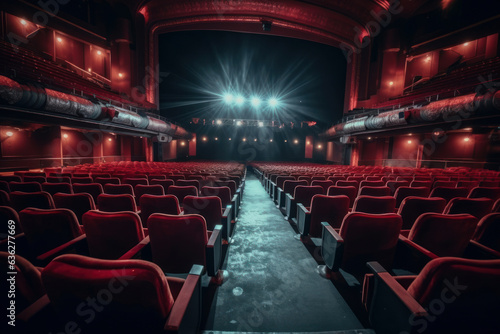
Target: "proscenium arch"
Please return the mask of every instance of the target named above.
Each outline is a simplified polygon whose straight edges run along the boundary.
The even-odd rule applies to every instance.
[[[367,6],[366,0],[353,0],[349,2],[336,2],[339,8],[326,8],[318,5],[292,0],[276,2],[261,0],[242,0],[238,1],[220,0],[193,0],[187,1],[165,0],[152,0],[142,4],[138,11],[143,18],[145,26],[146,42],[145,62],[148,69],[157,69],[158,59],[158,36],[164,33],[191,30],[219,30],[273,35],[307,40],[341,48],[345,51],[351,50],[347,68],[344,111],[352,109],[357,99],[357,79],[359,68],[359,52],[355,52],[356,45],[360,45],[363,38],[369,35],[368,31],[365,27],[365,22],[370,19],[369,10],[388,9],[387,1],[377,0],[368,1],[372,6]],[[150,76],[146,89],[147,100],[159,106],[159,71],[155,70],[154,77]],[[267,21],[272,23],[271,31],[262,31],[262,21]],[[344,14],[340,11],[347,12],[358,9],[357,15]],[[363,4],[364,8],[356,7],[356,3]]]

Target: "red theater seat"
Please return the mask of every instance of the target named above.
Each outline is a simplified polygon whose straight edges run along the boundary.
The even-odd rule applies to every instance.
[[[396,190],[400,187],[407,187],[411,184],[407,181],[387,181],[385,185],[386,187],[390,188],[391,193],[390,194],[391,196],[395,194]]]
[[[329,196],[333,196],[344,195],[349,197],[350,201],[350,207],[352,207],[357,196],[357,188],[353,186],[332,186],[334,187],[329,187],[328,190],[327,195]]]
[[[22,182],[22,178],[20,176],[16,175],[0,175],[0,180],[7,182]]]
[[[222,203],[220,198],[216,196],[208,196],[202,197],[190,196],[186,196],[183,201],[184,214],[196,214],[200,215],[205,219],[208,231],[213,231],[216,225],[222,225],[222,231],[221,229],[222,237],[228,241],[232,231],[231,218],[231,209],[226,207],[223,208]]]
[[[70,183],[43,183],[42,186],[43,191],[47,192],[53,195],[57,193],[62,193],[71,194],[72,192],[72,187]]]
[[[79,236],[83,233],[75,215],[71,210],[65,209],[48,209],[50,210],[32,208],[28,208],[19,212],[20,225],[27,240],[33,257],[40,255],[69,241]]]
[[[129,184],[133,187],[134,187],[139,184],[143,185],[147,185],[149,184],[147,178],[140,178],[134,177],[136,178],[125,178],[122,183],[125,184]]]
[[[334,186],[334,185],[333,181],[329,180],[313,180],[311,183],[312,186],[321,186],[323,189],[323,194],[326,195],[329,187]]]
[[[117,185],[121,184],[121,182],[119,178],[113,177],[97,177],[95,178],[94,179],[94,183],[98,183],[105,187],[105,185],[109,184],[113,184]]]
[[[310,207],[313,196],[319,194],[323,194],[323,188],[319,186],[296,186],[293,193],[293,197],[288,192],[286,195],[285,205],[286,215],[286,219],[290,219],[296,223],[297,223],[296,215],[297,213],[297,205],[301,203],[304,207],[309,208]]]
[[[137,185],[134,190],[137,205],[138,204],[139,204],[140,199],[144,194],[155,195],[164,195],[164,188],[160,185]]]
[[[420,197],[429,197],[430,189],[425,187],[406,187],[402,186],[397,189],[394,195],[396,199],[396,207],[398,208],[403,200],[407,197],[409,196]]]
[[[54,203],[52,198],[50,194],[46,192],[36,192],[28,193],[15,191],[10,193],[10,205],[18,212],[24,209],[29,207],[43,209],[54,209]]]
[[[340,228],[340,227],[345,216],[349,211],[350,198],[344,195],[329,196],[318,194],[313,196],[310,208],[306,208],[303,204],[299,203],[297,207],[297,224],[299,232],[302,237],[310,236],[312,238],[320,238],[322,231],[322,222],[326,222],[334,228]]]
[[[141,196],[140,203],[141,211],[140,215],[144,226],[146,228],[147,220],[151,214],[155,213],[162,213],[172,215],[180,215],[182,212],[179,202],[176,196],[172,195],[152,195],[146,194]]]
[[[491,199],[495,201],[499,199],[500,199],[500,187],[477,187],[472,189],[468,195],[460,196],[461,197],[477,198],[481,198],[483,197]],[[12,187],[11,190],[12,192]]]
[[[73,189],[73,193],[87,193],[91,195],[93,197],[94,203],[97,203],[97,197],[101,194],[103,193],[103,188],[101,184],[95,183],[84,184],[74,183],[72,186]]]
[[[429,197],[439,197],[444,198],[447,202],[447,203],[452,199],[456,197],[467,197],[468,192],[470,191],[466,188],[462,188],[444,187],[438,187],[433,189]]]
[[[198,189],[194,186],[170,186],[168,189],[167,194],[170,194],[176,196],[179,201],[181,204],[185,196],[198,196]]]
[[[480,221],[475,232],[473,239],[481,244],[494,250],[500,253],[500,213],[491,213],[491,214],[484,216]]]
[[[278,189],[278,208],[285,210],[286,208],[286,199],[287,195],[285,194],[293,194],[297,186],[307,186],[307,181],[303,180],[299,181],[286,180],[288,181],[284,181],[283,185],[283,189]]]
[[[383,196],[392,196],[391,190],[390,188],[385,186],[375,187],[368,186],[364,186],[359,189],[358,197],[363,195],[380,197]]]
[[[58,257],[47,266],[42,273],[42,280],[48,294],[41,304],[28,310],[26,317],[50,307],[56,310],[62,329],[55,326],[53,332],[63,332],[68,323],[72,323],[85,333],[100,333],[106,328],[118,333],[183,333],[196,333],[199,327],[201,312],[201,269],[198,265],[192,267],[186,279],[167,277],[156,264],[139,260],[101,260],[78,255],[69,254]],[[103,304],[95,304],[103,308],[93,314],[92,321],[84,321],[74,322],[76,309],[81,309],[81,305],[87,305],[88,301],[103,296],[103,290],[109,298]],[[35,329],[37,324],[31,324]],[[51,321],[53,325],[58,321]]]
[[[438,180],[433,183],[433,188],[443,187],[448,188],[454,188],[457,186],[457,182],[455,181],[444,181]]]
[[[199,191],[200,187],[200,181],[195,179],[180,179],[176,181],[176,186],[193,186],[197,188]]]
[[[175,184],[176,183],[172,180],[168,179],[153,179],[148,183],[151,185],[161,185],[164,189],[164,193],[167,193],[169,187]]]
[[[136,212],[137,210],[135,199],[132,195],[128,194],[118,194],[114,195],[110,194],[100,194],[97,199],[97,206],[100,211],[109,212],[129,211]]]
[[[71,183],[74,184],[89,184],[94,183],[92,178],[87,176],[88,177],[77,177],[73,176],[71,179]]]
[[[11,192],[17,191],[22,192],[38,192],[42,191],[41,184],[38,182],[19,182],[12,181],[8,184]]]
[[[95,204],[93,198],[89,193],[66,194],[62,193],[58,193],[53,196],[53,200],[56,208],[63,208],[71,210],[76,216],[80,224],[82,224],[82,215],[88,211],[96,209]]]
[[[67,183],[71,184],[71,177],[67,176],[63,176],[57,177],[50,176],[48,177],[47,178],[47,183]]]
[[[10,192],[9,182],[0,180],[0,190],[4,191],[8,193]]]
[[[359,279],[363,276],[367,269],[366,262],[373,261],[377,261],[383,263],[388,268],[392,268],[397,243],[402,224],[401,216],[393,213],[387,214],[370,214],[354,212],[346,215],[341,226],[340,231],[336,230],[327,223],[322,223],[323,227],[322,238],[322,256],[328,269],[332,271],[336,272],[341,268],[354,275]],[[326,275],[329,271],[324,267],[320,266],[319,270],[321,274]]]
[[[111,194],[115,195],[122,194],[128,194],[134,196],[135,194],[132,185],[128,184],[107,184],[103,186],[104,195],[105,194]]]
[[[44,176],[24,176],[23,178],[23,182],[36,182],[41,184],[46,182],[46,177]]]
[[[360,188],[367,186],[368,187],[380,187],[385,186],[385,182],[381,180],[377,181],[374,181],[362,180],[359,185]]]
[[[10,206],[11,204],[9,193],[3,190],[0,190],[0,205],[3,206]]]
[[[294,177],[290,176],[279,176],[276,178],[276,182],[275,184],[271,182],[271,195],[275,204],[279,205],[278,198],[279,188],[282,192],[284,182],[287,181],[291,181],[295,180]]]
[[[402,216],[403,224],[402,229],[402,233],[407,236],[414,223],[421,214],[428,213],[442,213],[446,206],[446,202],[444,199],[437,197],[430,197],[430,198],[410,196],[405,198],[401,204],[397,213]],[[403,231],[407,231],[404,234]]]
[[[410,183],[410,187],[425,187],[430,189],[432,186],[432,182],[430,179],[429,181],[423,180],[415,180]]]
[[[459,214],[466,213],[475,216],[478,220],[490,213],[493,205],[493,200],[486,198],[453,198],[448,204],[445,209],[443,213],[448,214]]]
[[[500,299],[500,260],[491,260],[485,261],[443,257],[429,262],[417,276],[393,277],[380,264],[371,262],[368,264],[374,275],[372,294],[368,307],[370,321],[376,333],[496,333],[500,327],[499,317],[500,305],[497,301]]]
[[[396,199],[391,196],[366,196],[362,195],[357,197],[354,203],[352,210],[354,212],[361,212],[375,214],[394,213],[395,209]]]

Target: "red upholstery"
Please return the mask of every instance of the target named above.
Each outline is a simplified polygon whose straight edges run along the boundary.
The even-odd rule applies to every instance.
[[[359,196],[365,195],[370,196],[378,196],[376,197],[385,196],[392,196],[391,189],[388,187],[384,186],[376,187],[368,186],[364,186],[359,189],[358,197]]]
[[[401,180],[403,181],[394,181],[390,180],[392,181],[387,181],[385,185],[387,187],[389,187],[391,192],[390,195],[394,195],[396,191],[399,187],[405,186],[406,187],[410,185],[411,184],[407,181]]]
[[[396,199],[391,196],[366,196],[362,195],[357,197],[354,203],[352,210],[354,212],[361,212],[375,214],[394,213],[395,209]]]
[[[107,184],[103,186],[104,193],[107,194],[112,194],[116,195],[121,194],[128,194],[134,196],[134,190],[131,184]]]
[[[88,177],[79,177],[73,176],[71,179],[71,183],[74,184],[89,184],[94,183],[92,178],[87,176]]]
[[[425,181],[427,180],[415,180],[411,182],[410,187],[425,187],[430,189],[432,186],[433,182],[431,180]]]
[[[439,197],[444,198],[447,202],[447,203],[452,199],[456,197],[466,197],[469,192],[467,188],[442,187],[437,187],[432,190],[432,191],[429,197]]]
[[[310,211],[311,215],[310,222],[309,235],[314,238],[319,238],[322,234],[322,222],[327,222],[334,228],[340,228],[343,220],[349,209],[350,200],[348,196],[343,195],[331,196],[322,195],[318,194],[313,196],[311,203]]]
[[[492,213],[483,217],[478,224],[477,228],[474,235],[473,240],[474,240],[490,248],[500,252],[500,213]]]
[[[123,181],[124,184],[128,184],[132,185],[133,189],[136,185],[140,184],[144,185],[148,185],[149,184],[147,178],[139,178],[135,177],[137,178],[125,178]]]
[[[276,186],[279,188],[283,189],[283,185],[285,181],[291,181],[295,180],[294,177],[290,176],[278,176],[276,179]]]
[[[231,191],[231,196],[233,196],[236,194],[237,186],[236,182],[232,180],[223,181],[221,180],[216,180],[215,184],[214,185],[218,187],[229,187]]]
[[[134,191],[136,198],[138,204],[140,199],[144,194],[155,195],[165,195],[163,186],[159,185],[136,185]]]
[[[11,205],[9,193],[3,190],[0,190],[0,205],[5,206],[9,206]]]
[[[448,214],[457,214],[466,213],[475,216],[478,220],[490,213],[493,205],[493,200],[486,198],[453,198],[448,204],[445,209],[443,213]]]
[[[54,209],[54,203],[50,194],[46,192],[34,192],[30,193],[14,191],[10,193],[10,202],[12,207],[18,212],[26,208],[30,207],[42,209]]]
[[[311,181],[311,177],[309,176],[299,176],[297,180],[302,181],[300,180],[305,180],[307,183],[307,185],[310,185]]]
[[[201,190],[201,196],[216,196],[220,198],[222,203],[222,206],[225,207],[231,204],[231,191],[229,187],[215,187],[203,186]]]
[[[483,198],[481,197],[489,198],[495,201],[500,198],[500,187],[476,187],[471,190],[468,196],[470,198]],[[462,196],[460,197],[465,197],[466,195]],[[11,190],[12,192],[12,187]]]
[[[497,179],[496,181],[492,180],[490,181],[482,181],[479,183],[479,187],[499,187],[499,182]]]
[[[405,230],[411,229],[414,223],[421,214],[426,213],[442,213],[446,206],[446,202],[444,199],[437,197],[433,197],[429,198],[421,197],[410,196],[405,198],[401,204],[397,213],[402,216],[403,224],[402,229]]]
[[[40,271],[27,260],[19,255],[15,255],[15,261],[9,260],[10,254],[6,252],[0,252],[0,262],[2,267],[3,273],[12,272],[16,272],[16,287],[15,304],[17,312],[19,312],[36,301],[38,299],[43,296],[45,292],[42,284]],[[2,282],[2,287],[4,287],[4,282]]]
[[[318,194],[323,194],[323,188],[319,186],[296,186],[294,190],[294,192],[293,196],[296,203],[296,204],[300,204],[299,203],[303,205],[307,208],[311,206],[311,201],[313,197],[314,196]]]
[[[16,175],[0,175],[0,180],[8,182],[14,181],[15,182],[22,182],[22,178],[20,176]]]
[[[453,188],[457,186],[457,182],[455,181],[444,181],[438,180],[434,182],[433,187],[434,188],[442,187],[446,187]]]
[[[117,184],[117,185],[121,183],[120,179],[115,177],[96,177],[94,180],[95,183],[100,183],[104,188],[106,184]]]
[[[333,181],[329,180],[312,180],[311,185],[314,186],[321,186],[323,189],[323,194],[326,195],[329,187],[334,186],[334,185]]]
[[[8,193],[10,192],[9,182],[0,180],[0,190],[4,191]]]
[[[8,184],[11,192],[17,191],[24,192],[38,192],[42,191],[41,184],[38,182],[19,182],[12,181]]]
[[[371,261],[377,261],[384,265],[384,267],[391,268],[399,235],[402,224],[401,216],[393,213],[387,214],[370,214],[354,212],[346,215],[339,232],[340,237],[344,239],[344,248],[341,267],[349,272],[358,273],[366,271],[366,262]]]
[[[90,321],[86,332],[95,333],[101,332],[105,328],[129,332],[144,333],[162,332],[165,321],[174,304],[174,297],[169,287],[168,280],[158,266],[150,262],[139,260],[106,260],[96,259],[79,255],[68,254],[57,257],[42,271],[42,280],[51,303],[62,319],[74,319],[76,310],[87,304],[89,300],[94,300],[100,296],[107,302],[104,306],[98,304],[100,312],[94,312],[95,317]],[[82,325],[87,325],[85,321],[80,321]],[[173,279],[182,283],[185,280]]]
[[[360,189],[362,187],[368,186],[366,187],[380,187],[385,186],[385,182],[381,180],[377,181],[374,181],[362,180],[359,185]]]
[[[345,180],[345,177],[343,176],[332,176],[328,177],[328,180],[332,181],[334,186],[335,184],[336,186],[336,182],[340,180]]]
[[[43,191],[47,192],[53,195],[57,193],[62,193],[71,194],[72,192],[72,188],[70,183],[43,183],[42,186]]]
[[[467,214],[448,215],[433,213],[426,213],[419,216],[409,233],[408,239],[428,250],[440,257],[447,256],[454,256],[461,257],[474,233],[477,225],[478,219],[471,215]]]
[[[499,199],[497,200],[496,201],[494,205],[493,204],[492,212],[500,212],[500,199]]]
[[[50,183],[67,183],[71,184],[71,177],[67,176],[63,176],[57,177],[56,177],[51,176],[47,177],[47,182]]]
[[[118,212],[105,212],[93,210],[83,214],[83,225],[85,230],[90,256],[105,259],[117,259],[124,254],[144,238],[144,233],[140,217],[136,213],[128,211]]]
[[[205,219],[199,215],[188,215],[176,216],[156,213],[150,216],[147,223],[149,231],[153,262],[159,265],[165,273],[187,273],[193,264],[197,264],[205,266],[206,256],[206,247],[208,240],[207,229]]]
[[[329,187],[328,190],[327,195],[329,196],[333,196],[344,195],[350,198],[350,207],[352,207],[357,196],[357,188],[353,186],[332,186],[334,187]]]
[[[430,189],[425,187],[406,187],[402,186],[397,189],[394,195],[396,199],[396,207],[399,207],[401,203],[404,199],[405,198],[409,196],[422,197],[429,197]]]
[[[97,197],[101,194],[103,193],[103,188],[101,184],[95,183],[83,184],[77,183],[73,183],[72,187],[73,189],[73,193],[86,193],[90,194],[93,198],[94,202],[97,203]]]
[[[169,187],[175,184],[175,183],[173,180],[169,179],[153,179],[148,183],[151,185],[161,185],[164,189],[164,193],[166,194],[168,190]]]
[[[221,224],[222,214],[222,203],[220,198],[216,196],[196,197],[198,196],[185,196],[183,202],[184,214],[197,214],[203,216],[206,222],[207,230],[212,231],[217,224]]]
[[[358,181],[352,180],[348,181],[340,180],[336,182],[335,186],[345,187],[348,186],[352,186],[356,188],[357,189],[359,189],[359,185]]]
[[[173,215],[177,215],[181,214],[181,209],[177,197],[173,195],[152,195],[146,194],[141,197],[140,201],[141,213],[141,218],[144,226],[146,226],[148,217],[154,213],[161,213]]]
[[[30,246],[35,255],[40,255],[73,239],[81,235],[82,231],[75,214],[70,209],[49,209],[49,210],[33,208],[27,208],[19,212],[20,225]]]
[[[163,180],[167,179],[166,175],[160,174],[151,174],[147,176],[149,183],[149,184],[153,184],[150,182],[153,180]]]
[[[41,184],[46,182],[46,180],[45,176],[24,176],[23,178],[23,182],[36,182]]]
[[[181,204],[185,196],[197,196],[198,194],[198,189],[194,186],[170,186],[168,189],[167,194],[175,195]]]
[[[479,181],[459,181],[458,180],[457,187],[461,187],[469,189],[469,190],[478,186],[479,185]]]
[[[180,179],[176,181],[176,185],[179,186],[193,186],[197,188],[198,189],[200,189],[200,182],[199,180],[191,179]]]
[[[8,221],[11,220],[15,222],[15,234],[21,233],[22,229],[19,222],[19,218],[18,214],[14,209],[9,206],[0,206],[0,221],[4,222],[2,225],[2,230],[1,228],[0,233],[5,234],[3,235],[7,236],[9,231]]]
[[[102,194],[98,196],[97,202],[97,206],[100,211],[110,212],[129,211],[135,212],[137,209],[135,199],[132,195],[128,194],[119,194],[115,195],[109,194]]]
[[[294,194],[295,188],[298,186],[307,186],[307,180],[295,181],[288,180],[284,182],[283,189],[284,193]]]
[[[53,200],[56,208],[65,208],[71,210],[76,216],[80,224],[82,224],[82,217],[84,213],[91,210],[95,210],[96,208],[94,201],[91,195],[87,193],[70,194],[58,193],[53,196]]]

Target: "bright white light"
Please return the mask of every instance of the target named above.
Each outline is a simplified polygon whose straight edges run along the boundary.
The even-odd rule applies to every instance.
[[[237,126],[241,126],[242,124],[242,122],[241,121],[237,121],[236,124]]]
[[[26,26],[27,24],[27,22],[23,19],[21,19],[20,22],[23,26]]]
[[[61,37],[57,37],[57,41],[60,43],[63,41]]]
[[[224,98],[224,102],[228,104],[231,104],[232,103],[234,98],[232,94],[226,93],[223,98]]]
[[[222,120],[216,120],[216,123],[217,125],[221,125],[222,124]]]
[[[13,136],[13,132],[12,131],[8,131],[7,133],[6,131],[6,135],[9,137]]]
[[[239,95],[237,97],[236,95],[235,101],[238,106],[244,105],[242,104],[245,102],[245,98],[243,96]]]
[[[263,127],[264,126],[264,122],[263,121],[259,121],[258,124],[259,127]]]
[[[268,102],[270,107],[274,107],[273,108],[278,106],[279,103],[277,99],[275,98],[270,98]]]
[[[259,107],[260,103],[261,105],[261,100],[257,97],[253,97],[251,100],[251,102],[252,106],[256,108]]]

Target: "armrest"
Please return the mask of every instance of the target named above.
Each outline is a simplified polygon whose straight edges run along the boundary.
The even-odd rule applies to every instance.
[[[239,211],[238,194],[236,194],[232,197],[231,201],[231,205],[233,209],[233,212],[234,220],[236,220],[236,218],[238,215]]]
[[[124,260],[136,258],[143,258],[138,254],[140,253],[148,246],[150,245],[150,238],[149,236],[145,237],[145,238],[119,258],[119,260]]]
[[[430,261],[433,259],[438,258],[438,256],[430,251],[419,245],[411,241],[407,238],[399,234],[399,238],[397,246],[394,268],[403,268],[415,273],[420,272],[423,267]]]
[[[333,227],[326,222],[322,222],[323,229],[322,230],[322,238],[321,251],[323,259],[326,265],[333,271],[339,271],[340,265],[342,259],[344,247],[344,241],[342,237],[335,231]]]
[[[45,263],[46,263],[58,256],[66,253],[70,251],[72,247],[77,248],[83,247],[84,242],[86,245],[86,234],[84,234],[71,240],[43,254],[39,255],[36,259]]]
[[[500,259],[500,252],[497,251],[478,242],[474,240],[470,240],[465,252],[465,257],[469,258],[480,259]]]
[[[216,225],[213,230],[210,238],[208,241],[206,248],[207,251],[206,256],[207,256],[206,263],[207,271],[208,275],[212,277],[216,275],[219,269],[221,264],[222,246],[222,235],[221,231],[222,229],[222,225]]]
[[[231,205],[228,205],[225,209],[222,216],[221,223],[223,227],[222,230],[222,238],[226,240],[229,240],[231,229],[232,214],[233,214]]]
[[[300,204],[297,204],[297,223],[298,229],[300,233],[302,236],[306,236],[309,234],[311,217],[310,211],[306,209],[302,203],[298,203]]]
[[[385,269],[376,262],[369,262],[367,265],[373,273],[375,282],[374,291],[369,311],[369,320],[376,332],[385,333],[403,333],[401,332],[413,333],[412,324],[418,324],[418,318],[429,316],[427,312]]]
[[[203,270],[203,266],[197,265],[193,265],[193,266],[183,285],[166,321],[164,328],[167,333],[197,333],[201,317],[201,274]]]

